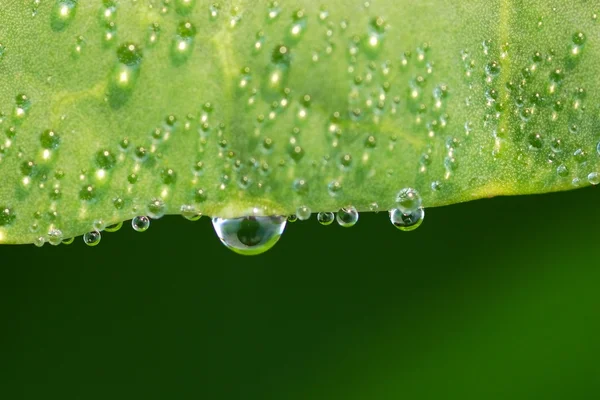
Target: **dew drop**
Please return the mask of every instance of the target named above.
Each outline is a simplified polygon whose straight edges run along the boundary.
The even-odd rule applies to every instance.
[[[499,63],[496,61],[492,61],[486,65],[485,69],[486,73],[490,76],[497,76],[500,72],[501,68]]]
[[[312,212],[310,208],[306,206],[301,206],[297,208],[296,213],[296,217],[301,221],[305,221],[311,218],[311,212]]]
[[[100,243],[101,239],[101,233],[97,231],[93,231],[87,233],[83,235],[83,240],[85,244],[91,247],[97,246]]]
[[[150,223],[150,219],[146,216],[137,216],[132,219],[131,225],[132,224],[133,229],[138,232],[144,232],[149,229]]]
[[[40,136],[40,141],[42,148],[50,150],[55,150],[59,146],[60,142],[60,136],[53,130],[45,130]]]
[[[569,171],[567,167],[563,164],[562,164],[558,166],[556,171],[558,176],[562,177],[563,178],[567,177],[569,175]]]
[[[57,31],[61,31],[65,29],[71,23],[75,16],[78,2],[77,0],[57,0],[52,10],[51,19],[51,26],[53,30]]]
[[[183,217],[188,220],[193,222],[198,221],[202,217],[202,213],[198,211],[197,211],[195,207],[191,205],[185,205],[181,206],[180,211]]]
[[[539,133],[537,134],[531,134],[528,139],[529,147],[529,149],[534,150],[540,150],[543,146],[543,141],[542,137]]]
[[[164,201],[158,198],[154,198],[148,205],[147,208],[148,214],[151,218],[156,219],[158,219],[164,216],[166,209],[166,207]]]
[[[592,172],[588,174],[588,182],[592,185],[596,185],[600,184],[600,173],[596,172]]]
[[[332,224],[335,219],[335,216],[333,212],[319,212],[317,215],[317,221],[322,225],[327,226]]]
[[[405,188],[400,190],[396,196],[396,201],[398,209],[405,213],[414,212],[422,206],[422,199],[420,195],[416,189],[410,188]]]
[[[142,53],[138,46],[132,43],[125,43],[120,46],[117,50],[117,57],[119,62],[128,66],[132,67],[139,66],[142,60]]]
[[[273,247],[279,240],[285,228],[287,220],[285,216],[248,216],[246,217],[227,219],[216,217],[212,219],[213,226],[217,235],[223,244],[229,249],[241,255],[256,255],[264,253]]]
[[[33,242],[33,244],[37,247],[42,248],[45,243],[45,238],[42,236],[38,236],[40,237],[35,238]]]
[[[109,170],[111,169],[115,166],[116,162],[116,158],[114,154],[113,154],[108,150],[100,150],[96,155],[96,163],[98,167],[105,170]]]
[[[390,211],[390,220],[394,226],[403,231],[412,231],[418,228],[422,223],[424,219],[425,214],[423,208],[419,208],[411,211],[404,212],[399,209],[394,209]]]
[[[0,226],[8,226],[13,224],[16,218],[14,211],[10,208],[6,206],[0,206]]]
[[[175,8],[177,13],[181,15],[185,15],[189,14],[192,10],[195,4],[195,0],[176,0],[175,3]]]
[[[63,239],[63,233],[59,229],[53,228],[55,229],[51,229],[48,233],[48,241],[51,245],[55,246],[60,245]]]
[[[345,207],[339,210],[336,216],[337,223],[341,226],[345,228],[353,227],[357,223],[359,218],[359,214],[355,207],[351,206]]]
[[[113,224],[106,227],[105,228],[104,230],[111,233],[119,231],[122,227],[124,222],[120,221],[117,223]]]

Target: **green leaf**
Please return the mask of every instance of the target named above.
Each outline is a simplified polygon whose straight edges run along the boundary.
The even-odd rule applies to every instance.
[[[10,2],[1,6],[0,43],[0,179],[0,243],[54,243],[142,215],[184,214],[191,218],[199,213],[227,218],[252,214],[286,215],[301,211],[333,211],[352,205],[359,211],[395,209],[397,192],[409,187],[419,190],[426,208],[486,197],[566,190],[600,182],[598,144],[600,137],[600,25],[593,2],[499,1],[322,0],[213,2],[203,0],[90,2],[61,0],[40,2]]]

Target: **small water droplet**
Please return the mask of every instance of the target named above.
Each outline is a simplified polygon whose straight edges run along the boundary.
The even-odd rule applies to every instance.
[[[399,210],[405,213],[409,213],[414,211],[418,209],[422,206],[422,199],[420,195],[416,189],[412,188],[405,188],[400,190],[396,196],[396,200],[397,206]]]
[[[51,19],[51,26],[53,30],[57,31],[61,31],[65,29],[71,23],[75,16],[77,8],[78,0],[57,0],[52,10]]]
[[[6,206],[0,206],[0,226],[8,226],[13,224],[16,218],[16,215],[14,211],[10,208]]]
[[[404,212],[399,209],[395,209],[390,211],[390,220],[394,226],[403,231],[412,231],[418,228],[422,223],[424,219],[425,214],[423,208],[419,208],[411,211]]]
[[[305,206],[301,206],[297,208],[296,213],[296,217],[301,221],[305,221],[311,218],[311,210],[309,207]]]
[[[100,243],[101,239],[101,233],[97,231],[92,231],[83,235],[83,240],[85,244],[91,247],[97,246]]]
[[[194,222],[200,220],[201,216],[202,218],[202,213],[196,210],[196,208],[192,205],[183,205],[180,210],[183,217],[190,221]]]
[[[120,222],[107,226],[104,230],[111,233],[119,231],[122,227],[123,226],[123,222],[121,220]]]
[[[48,233],[48,241],[51,245],[55,246],[60,245],[63,239],[63,233],[59,229],[53,228],[55,229],[51,229]]]
[[[150,223],[150,219],[146,216],[137,216],[132,219],[131,225],[132,224],[133,229],[138,232],[144,232],[149,229]]]
[[[235,252],[242,255],[256,255],[264,253],[273,247],[279,240],[285,228],[287,220],[286,216],[248,216],[246,217],[227,219],[217,217],[212,219],[213,226],[217,235],[221,241],[226,247]]]
[[[340,209],[336,215],[336,219],[339,225],[343,227],[348,228],[353,226],[357,223],[359,218],[359,214],[355,207],[351,206],[345,207]]]
[[[335,219],[335,216],[333,212],[319,212],[317,215],[317,221],[322,225],[327,226],[332,224]]]
[[[588,174],[588,182],[592,185],[596,185],[600,184],[600,173],[596,172],[592,172]]]
[[[563,178],[568,176],[569,175],[569,171],[567,167],[563,164],[562,164],[558,166],[556,171],[558,176],[563,177]]]
[[[158,219],[164,216],[166,209],[166,207],[164,201],[158,198],[154,198],[148,205],[147,208],[148,214],[151,218],[156,219]]]

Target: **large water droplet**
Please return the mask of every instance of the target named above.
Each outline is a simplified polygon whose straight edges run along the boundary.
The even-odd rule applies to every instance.
[[[419,208],[412,211],[404,212],[399,209],[395,209],[390,211],[390,220],[394,226],[403,231],[412,231],[418,228],[422,223],[424,219],[425,214],[423,208]]]
[[[357,223],[359,218],[359,214],[355,207],[351,206],[350,207],[346,207],[339,210],[337,214],[336,219],[339,225],[343,227],[348,228],[353,226]]]
[[[275,245],[281,236],[285,228],[287,220],[287,216],[272,216],[268,217],[260,216],[248,216],[246,217],[227,219],[215,217],[212,221],[216,234],[225,246],[235,252],[242,255],[256,255],[264,253]]]
[[[137,216],[132,219],[132,227],[135,231],[140,232],[144,232],[149,229],[150,223],[150,219],[146,216]]]
[[[87,233],[83,235],[83,240],[85,244],[91,247],[96,246],[100,243],[101,239],[101,235],[100,232],[96,231],[92,231]]]

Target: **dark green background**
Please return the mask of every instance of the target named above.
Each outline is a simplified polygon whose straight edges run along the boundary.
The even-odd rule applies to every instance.
[[[514,399],[595,399],[600,397],[600,282],[598,234],[600,197],[596,187],[572,192],[528,197],[500,198],[428,210],[424,225],[412,234],[398,231],[389,224],[386,213],[364,214],[355,228],[322,227],[315,221],[291,224],[279,244],[267,254],[251,259],[236,255],[220,245],[206,217],[196,224],[174,216],[153,222],[149,232],[134,233],[127,224],[119,233],[105,234],[99,247],[87,248],[79,238],[70,246],[36,248],[32,246],[0,247],[0,315],[2,322],[0,349],[0,399],[368,399]]]

